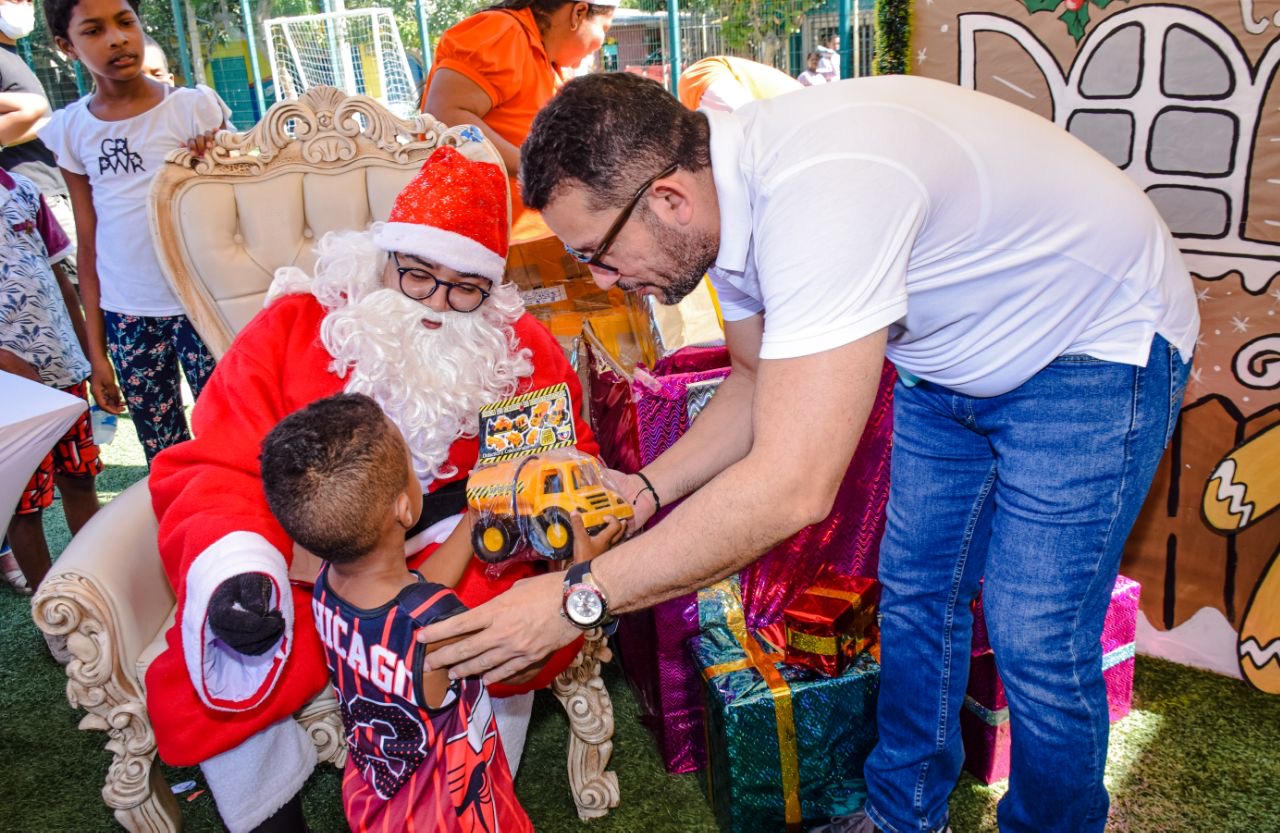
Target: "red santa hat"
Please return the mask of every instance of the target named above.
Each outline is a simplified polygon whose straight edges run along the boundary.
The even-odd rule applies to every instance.
[[[418,256],[463,273],[479,275],[500,283],[505,270],[509,236],[508,182],[504,172],[495,164],[467,159],[452,146],[443,146],[432,153],[416,176],[397,196],[388,220],[374,231],[374,243],[384,250]]]

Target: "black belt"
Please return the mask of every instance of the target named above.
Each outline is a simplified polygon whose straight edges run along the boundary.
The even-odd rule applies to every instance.
[[[453,482],[423,496],[423,511],[418,521],[406,534],[406,539],[410,539],[441,520],[458,514],[464,510],[467,504],[465,491],[466,479]]]

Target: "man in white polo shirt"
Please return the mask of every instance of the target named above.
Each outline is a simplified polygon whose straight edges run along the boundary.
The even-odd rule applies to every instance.
[[[891,493],[881,554],[883,667],[878,716],[880,741],[867,764],[867,813],[835,823],[836,830],[941,831],[963,756],[959,729],[972,627],[969,605],[983,577],[987,623],[1008,695],[1014,740],[1009,791],[998,808],[1001,831],[1093,833],[1104,829],[1109,801],[1103,783],[1108,727],[1099,638],[1121,552],[1177,418],[1199,324],[1192,285],[1167,228],[1142,191],[1116,168],[1053,124],[997,99],[935,81],[906,77],[862,79],[815,87],[725,113],[689,113],[652,83],[622,74],[572,80],[539,115],[522,150],[523,196],[600,282],[678,302],[708,270],[719,293],[734,370],[686,436],[630,482],[641,521],[661,504],[689,496],[662,524],[593,561],[587,577],[609,614],[641,608],[720,579],[829,511],[866,419],[885,355],[898,365]],[[471,634],[427,658],[432,665],[502,677],[573,638],[574,628],[556,612],[565,593],[553,576],[534,578],[475,610],[427,630],[425,639]],[[814,193],[824,193],[824,212],[809,211]]]

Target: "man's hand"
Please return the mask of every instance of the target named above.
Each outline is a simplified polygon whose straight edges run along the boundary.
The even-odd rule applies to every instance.
[[[123,397],[117,383],[114,371],[110,363],[105,363],[94,363],[91,368],[90,387],[94,400],[103,411],[117,415],[124,413],[125,405]]]
[[[609,468],[605,474],[606,483],[612,485],[626,501],[632,504],[634,516],[626,521],[631,534],[635,534],[643,528],[656,512],[656,503],[645,482],[637,474],[628,474]]]
[[[266,575],[259,573],[244,573],[227,578],[214,590],[209,607],[209,624],[216,636],[239,653],[256,656],[265,653],[272,648],[284,633],[285,625],[282,611],[271,608],[272,582]]]
[[[563,596],[563,577],[558,572],[522,579],[504,593],[480,606],[424,628],[417,633],[418,642],[431,643],[462,637],[456,641],[425,656],[427,669],[448,668],[451,680],[480,674],[487,683],[504,681],[574,640],[582,632],[561,615]]]

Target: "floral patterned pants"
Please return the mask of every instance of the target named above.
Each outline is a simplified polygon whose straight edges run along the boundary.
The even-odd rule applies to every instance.
[[[214,369],[215,361],[185,315],[158,317],[136,316],[104,311],[107,344],[132,421],[149,465],[155,454],[171,445],[191,439],[181,401],[179,366],[185,375],[193,396],[197,397]]]

